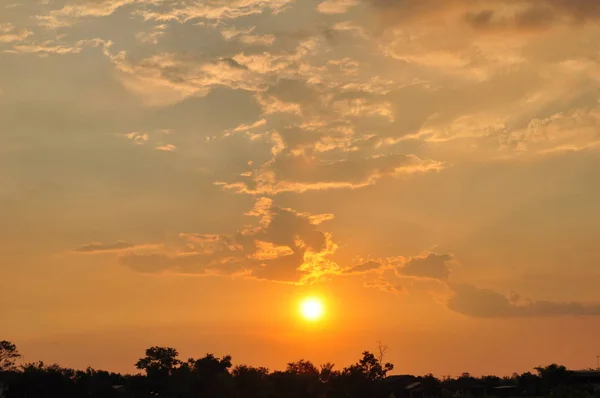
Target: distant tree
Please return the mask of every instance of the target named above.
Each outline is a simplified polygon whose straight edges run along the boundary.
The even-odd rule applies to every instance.
[[[393,370],[393,365],[390,363],[381,363],[377,357],[369,351],[364,351],[361,359],[355,364],[348,367],[344,368],[340,375],[334,379],[334,395],[337,397],[346,397],[367,398],[376,396],[378,394],[379,382],[384,379],[389,371]]]
[[[288,398],[307,398],[314,397],[321,392],[320,372],[312,362],[302,359],[295,362],[288,363],[285,372],[275,372],[270,377],[272,384],[277,395]]]
[[[527,372],[522,374],[517,377],[517,384],[519,390],[523,396],[537,396],[541,395],[541,379],[536,375],[530,372]]]
[[[320,381],[323,383],[329,383],[330,380],[337,375],[338,372],[334,371],[334,364],[328,362],[320,366],[319,377]]]
[[[105,371],[97,370],[88,367],[85,371],[77,371],[74,380],[79,396],[88,396],[92,398],[109,398],[117,396],[117,392],[113,386],[125,385],[125,378],[119,374],[111,373]]]
[[[489,375],[488,376],[484,376],[480,378],[480,383],[485,387],[487,391],[489,391],[495,387],[499,386],[503,384],[503,379],[497,376]]]
[[[137,387],[142,389],[144,393],[163,394],[169,393],[173,388],[171,377],[181,364],[181,361],[177,359],[178,353],[176,349],[167,347],[159,347],[155,346],[146,350],[144,358],[139,359],[135,365],[137,369],[145,371],[147,376],[144,383],[140,383]]]
[[[21,357],[17,349],[16,345],[8,341],[2,340],[4,341],[0,341],[0,371],[8,371],[15,370],[16,361]]]
[[[569,385],[571,380],[571,374],[565,366],[554,364],[543,367],[537,367],[535,368],[541,381],[541,385],[544,393],[550,393],[552,390],[560,385]]]
[[[383,363],[385,358],[385,356],[389,348],[389,347],[382,342],[383,341],[378,341],[377,344],[378,356],[377,358],[380,363]]]
[[[146,371],[147,374],[154,372],[158,372],[169,375],[181,364],[181,361],[177,359],[178,353],[176,349],[167,347],[159,347],[155,346],[146,350],[144,358],[139,359],[135,365],[137,369]]]
[[[79,396],[75,382],[76,371],[68,368],[63,368],[56,364],[50,365],[46,365],[42,362],[23,364],[18,378],[15,382],[11,383],[10,392],[14,397],[28,397],[33,398],[37,397],[52,398],[75,398]]]
[[[291,362],[287,364],[286,372],[293,374],[308,375],[318,375],[319,371],[316,367],[312,362],[302,359],[295,362]]]
[[[272,394],[272,388],[268,377],[269,373],[268,369],[263,367],[256,368],[244,365],[239,365],[233,369],[232,374],[234,381],[235,389],[239,398],[266,398]]]
[[[421,386],[423,390],[424,395],[428,397],[434,397],[439,395],[441,385],[441,381],[431,374],[428,374],[420,378]]]
[[[464,395],[469,394],[475,394],[475,390],[483,395],[484,391],[478,391],[484,389],[479,380],[471,376],[470,372],[463,372],[458,378],[454,379],[450,379],[445,381],[445,385],[451,390],[459,393]]]
[[[364,374],[368,380],[373,381],[377,381],[382,379],[386,377],[387,373],[394,368],[393,364],[389,363],[383,363],[378,360],[371,352],[365,351],[362,357],[357,364],[351,366],[350,368],[354,368],[355,371],[358,371]]]
[[[192,397],[216,397],[223,398],[233,395],[233,381],[229,369],[232,367],[231,356],[225,356],[219,359],[210,353],[199,359],[189,359],[186,364],[182,367],[183,375],[187,380],[180,381],[178,385],[188,385],[184,395]]]

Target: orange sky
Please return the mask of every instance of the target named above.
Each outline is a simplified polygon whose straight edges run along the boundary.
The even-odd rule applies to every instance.
[[[523,372],[556,361],[576,369],[595,366],[600,349],[596,333],[600,324],[599,265],[600,141],[600,4],[595,0],[199,0],[191,2],[175,0],[3,0],[0,4],[0,260],[0,338],[16,342],[27,359],[128,371],[149,345],[174,345],[184,357],[232,354],[234,362],[278,368],[300,358],[346,366],[383,340],[396,373],[449,375]],[[312,294],[323,298],[328,310],[322,321],[311,324],[298,317],[298,301]]]

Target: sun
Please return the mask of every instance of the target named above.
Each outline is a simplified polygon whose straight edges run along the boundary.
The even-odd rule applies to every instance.
[[[300,304],[300,314],[304,319],[312,322],[320,320],[323,316],[325,312],[324,303],[318,298],[310,297],[302,300]]]

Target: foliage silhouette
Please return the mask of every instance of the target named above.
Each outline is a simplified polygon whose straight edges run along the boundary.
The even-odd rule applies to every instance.
[[[366,350],[356,363],[339,370],[330,362],[318,366],[304,359],[289,363],[284,371],[270,371],[266,368],[243,365],[233,366],[231,356],[217,357],[210,353],[198,359],[181,360],[176,349],[168,347],[150,347],[134,366],[142,372],[134,375],[123,375],[89,368],[82,371],[65,368],[55,364],[47,365],[42,362],[27,363],[17,367],[16,362],[20,357],[14,344],[3,341],[0,347],[0,398],[193,398],[408,398],[412,397],[429,398],[464,396],[504,396],[508,390],[513,396],[561,398],[600,398],[593,390],[593,383],[600,383],[600,371],[574,372],[556,364],[535,368],[535,373],[529,372],[504,378],[493,376],[474,377],[467,372],[458,377],[441,380],[430,374],[418,377],[408,375],[387,376],[394,368],[391,363],[384,363],[381,348],[378,356]]]
[[[14,370],[15,365],[17,360],[21,357],[17,349],[16,345],[10,342],[4,340],[0,342],[0,371],[7,371]]]

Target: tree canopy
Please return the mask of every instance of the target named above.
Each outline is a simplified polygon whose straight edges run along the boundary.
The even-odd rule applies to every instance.
[[[598,397],[588,383],[576,380],[575,373],[560,365],[555,364],[537,367],[533,371],[502,378],[495,376],[474,377],[466,371],[456,378],[437,379],[432,373],[422,376],[398,375],[389,377],[389,373],[394,370],[393,364],[384,361],[382,349],[377,356],[369,351],[364,351],[356,363],[338,369],[332,362],[318,366],[306,359],[289,362],[283,371],[272,371],[263,367],[255,367],[241,364],[233,365],[231,356],[219,357],[209,353],[199,358],[180,359],[176,348],[155,346],[148,348],[143,356],[134,365],[141,373],[124,375],[95,369],[76,370],[41,362],[26,363],[16,366],[20,357],[16,345],[3,340],[0,344],[0,397],[7,398],[153,398],[159,397],[180,398],[383,398],[407,396],[407,388],[414,388],[420,398],[433,398],[451,396],[494,396],[499,387],[508,389],[523,397],[584,398]]]

